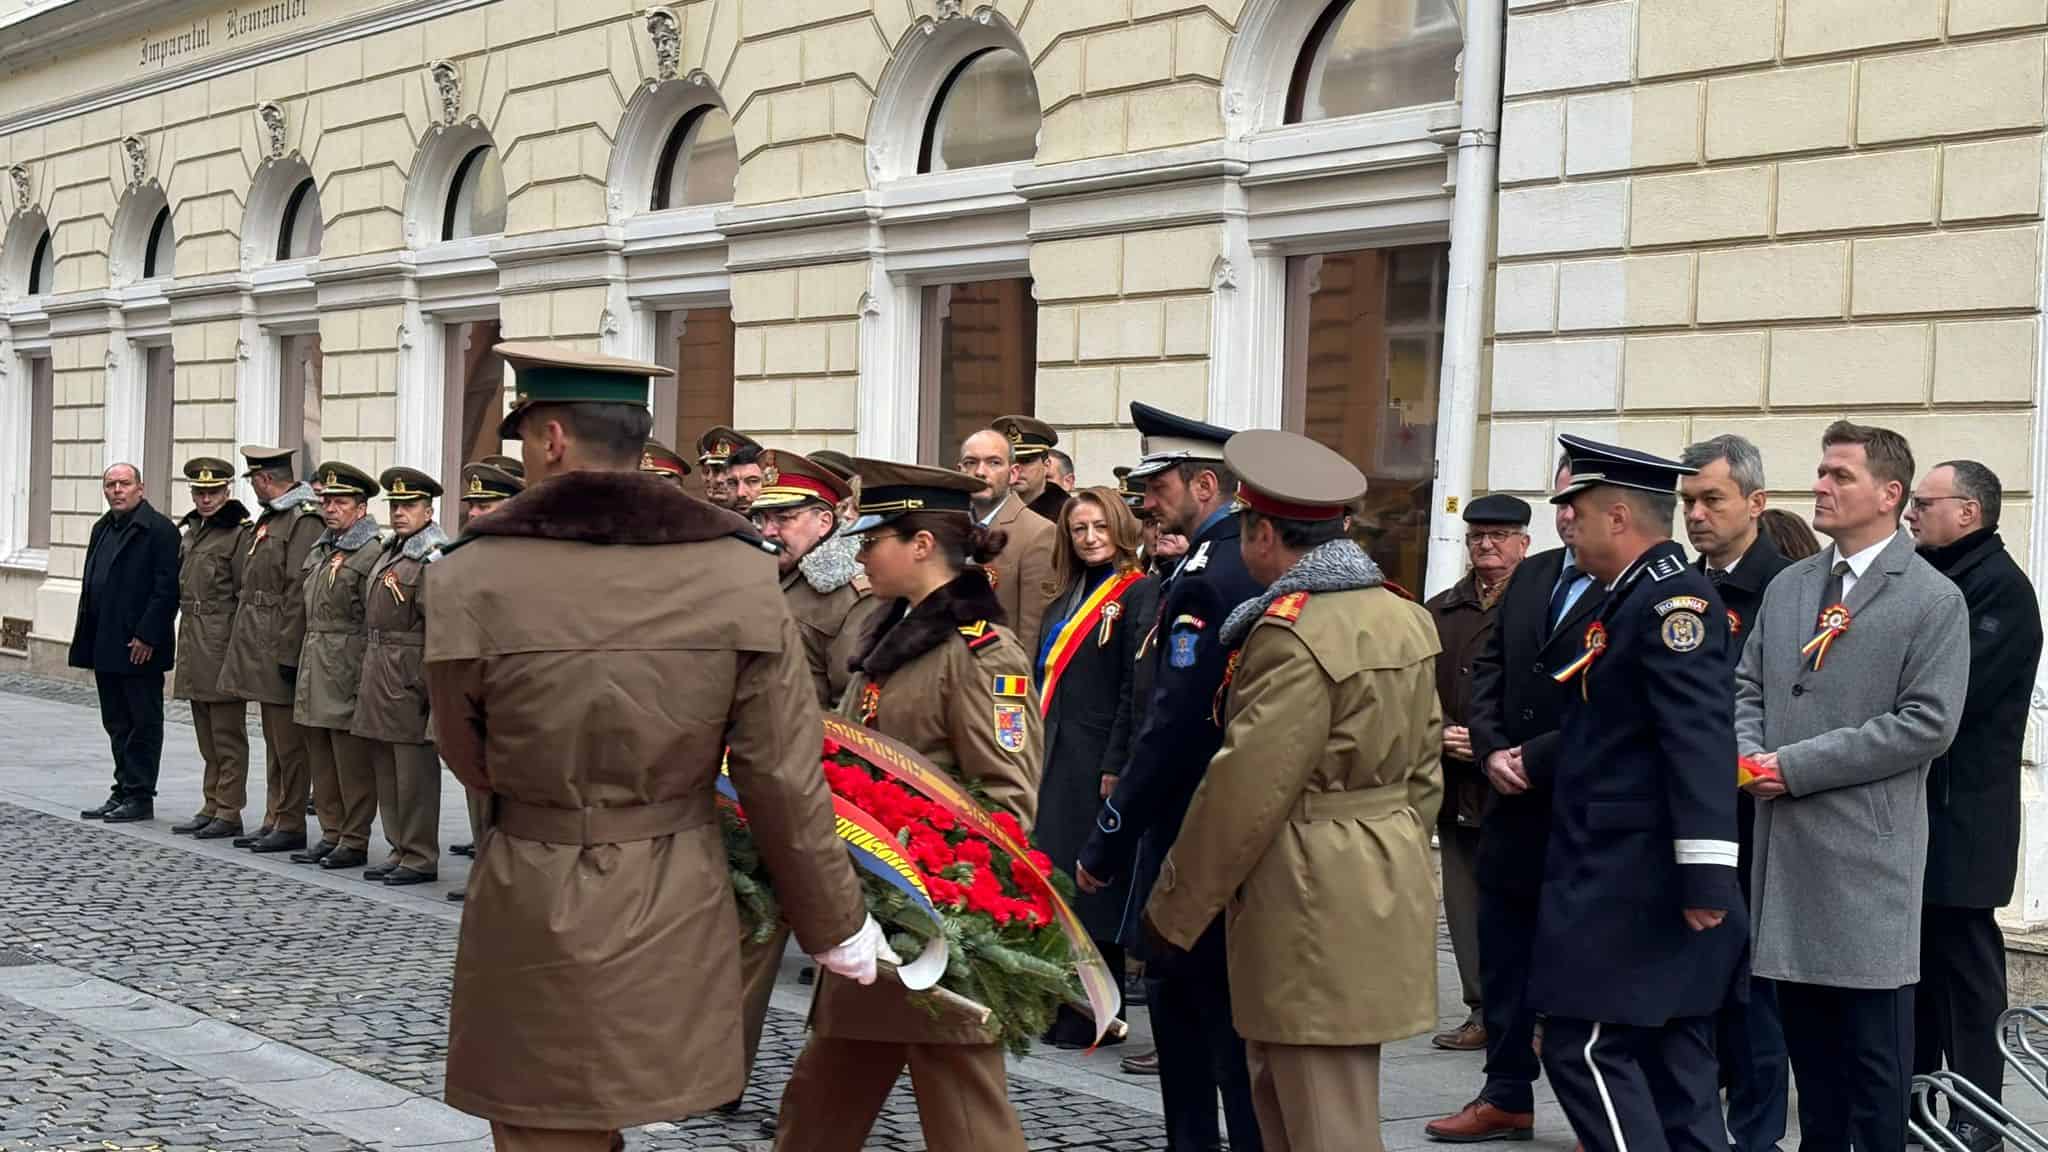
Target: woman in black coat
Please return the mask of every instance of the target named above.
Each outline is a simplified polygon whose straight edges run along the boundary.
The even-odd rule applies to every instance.
[[[1139,568],[1139,529],[1135,518],[1113,488],[1082,488],[1064,505],[1058,525],[1053,587],[1059,591],[1046,612],[1043,642],[1035,666],[1044,718],[1045,762],[1034,838],[1055,865],[1071,875],[1105,797],[1111,794],[1128,752],[1137,655],[1157,611],[1158,584]],[[1098,893],[1078,895],[1074,908],[1113,972],[1121,979],[1124,955],[1117,936],[1129,897],[1129,867],[1117,873],[1127,878]],[[1085,1015],[1065,1007],[1046,1039],[1060,1047],[1083,1048],[1094,1040],[1095,1028]]]

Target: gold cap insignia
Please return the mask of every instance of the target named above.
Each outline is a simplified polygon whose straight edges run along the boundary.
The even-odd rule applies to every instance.
[[[324,475],[322,482],[322,486],[335,486],[338,482],[337,474],[330,471]]]
[[[1022,443],[1023,435],[1019,427],[1012,425],[1009,429],[1007,435],[1008,441],[1013,445],[1017,445]]]
[[[215,480],[214,474],[210,468],[201,468],[197,479],[203,483],[208,483]]]
[[[721,457],[730,456],[736,447],[731,440],[721,439],[714,444],[714,455]]]
[[[773,451],[762,453],[761,462],[763,469],[763,485],[773,486],[779,482],[780,476]]]
[[[389,496],[400,497],[414,494],[403,478],[395,478],[389,490]]]
[[[655,462],[650,452],[643,451],[640,464],[641,471],[653,471],[655,466]]]
[[[472,475],[470,478],[468,491],[472,494],[482,494],[484,491],[484,486],[480,476]]]

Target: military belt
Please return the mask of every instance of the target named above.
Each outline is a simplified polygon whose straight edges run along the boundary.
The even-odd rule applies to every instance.
[[[370,629],[368,635],[370,643],[387,646],[420,647],[424,645],[424,633],[419,631],[405,631]]]
[[[525,803],[500,794],[494,796],[493,828],[518,839],[557,844],[593,845],[627,843],[654,839],[712,823],[716,807],[702,796],[654,804],[572,809]]]
[[[234,608],[233,603],[224,601],[181,599],[179,603],[180,611],[189,615],[212,616],[233,614]]]
[[[286,604],[286,595],[277,592],[251,591],[244,594],[246,600],[251,606],[260,607],[272,607]]]
[[[1297,822],[1352,820],[1371,820],[1390,816],[1410,807],[1404,787],[1387,787],[1370,789],[1304,793],[1297,799],[1290,818]]]

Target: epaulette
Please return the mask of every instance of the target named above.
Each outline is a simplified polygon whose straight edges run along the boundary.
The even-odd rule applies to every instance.
[[[1667,554],[1654,561],[1647,570],[1650,577],[1657,582],[1677,576],[1687,569],[1685,563],[1676,556]]]
[[[1195,551],[1188,559],[1182,569],[1183,574],[1193,574],[1201,571],[1207,566],[1211,541],[1203,541],[1197,547]]]
[[[1383,579],[1381,586],[1401,599],[1411,602],[1418,602],[1417,597],[1410,591],[1403,586],[1393,581]]]
[[[1304,591],[1296,591],[1277,598],[1266,607],[1263,616],[1292,622],[1297,620],[1311,593]]]
[[[965,641],[970,651],[978,651],[999,641],[1000,635],[986,619],[957,626],[957,630]]]

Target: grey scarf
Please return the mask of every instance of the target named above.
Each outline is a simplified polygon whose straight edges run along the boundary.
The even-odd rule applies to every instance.
[[[430,522],[426,527],[404,540],[401,549],[401,555],[406,559],[418,561],[426,557],[429,553],[445,544],[449,539],[443,532],[437,522]]]
[[[287,511],[299,505],[311,503],[317,500],[318,496],[310,484],[300,480],[294,486],[267,503],[267,507],[273,511],[280,512]]]
[[[858,541],[855,537],[835,534],[819,544],[799,560],[797,567],[807,582],[820,594],[829,594],[853,582],[863,571],[857,559]]]
[[[1333,592],[1380,586],[1385,581],[1381,569],[1356,543],[1348,539],[1339,539],[1322,544],[1303,555],[1292,568],[1257,597],[1240,605],[1231,612],[1219,634],[1225,647],[1236,647],[1268,606],[1283,595],[1295,592]]]

